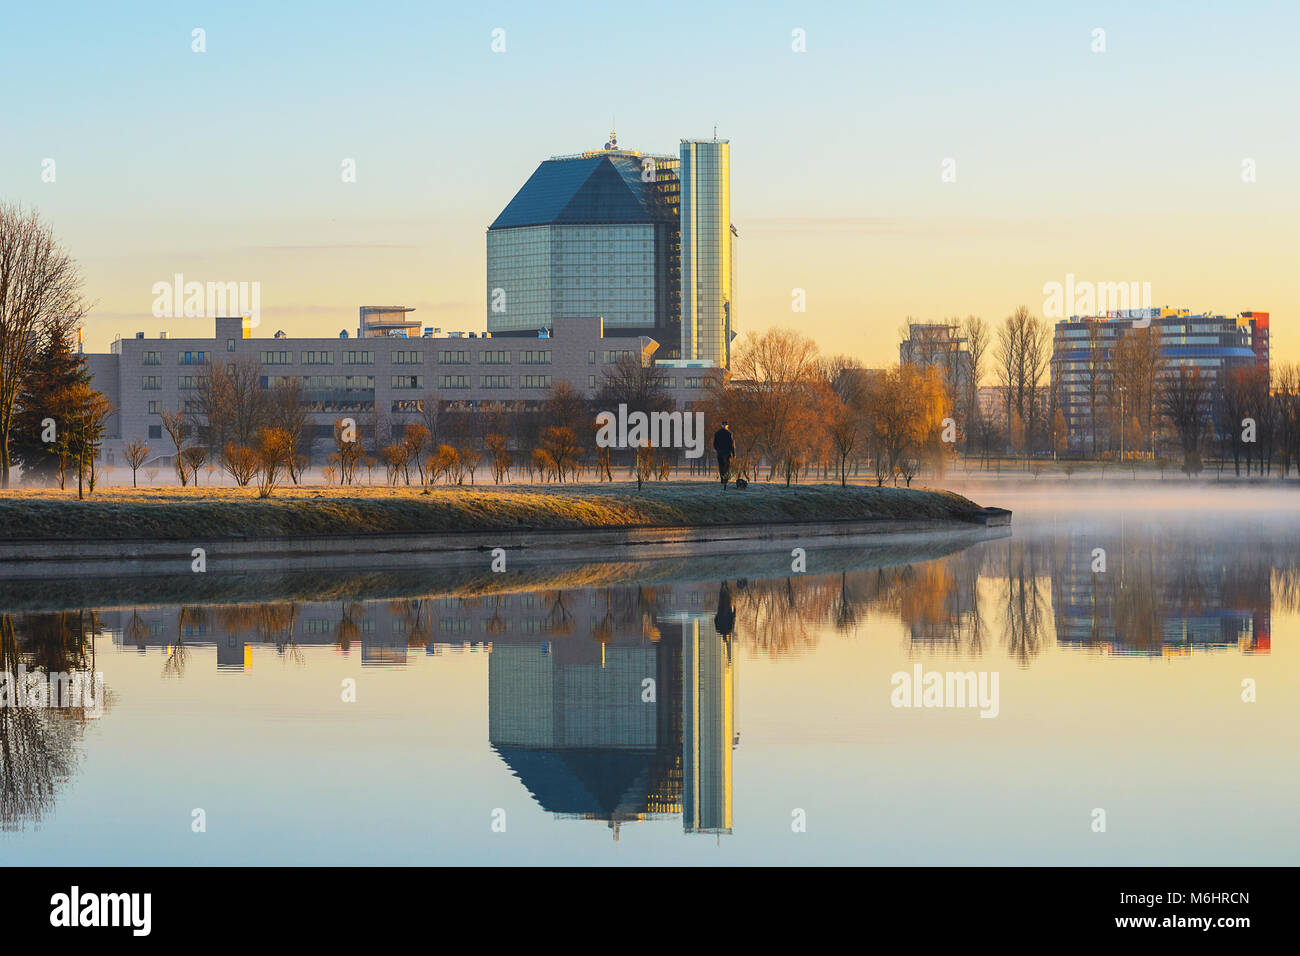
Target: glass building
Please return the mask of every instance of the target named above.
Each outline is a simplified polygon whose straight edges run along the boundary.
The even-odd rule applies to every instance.
[[[709,360],[719,366],[729,366],[730,346],[734,324],[734,242],[737,237],[730,218],[730,177],[728,140],[683,140],[680,145],[681,263],[681,359]]]
[[[1148,326],[1158,342],[1158,378],[1176,374],[1180,367],[1196,368],[1208,383],[1207,400],[1213,404],[1220,400],[1227,376],[1241,369],[1258,369],[1267,383],[1269,372],[1269,312],[1244,312],[1236,316],[1193,314],[1187,309],[1150,308],[1119,311],[1102,316],[1076,317],[1056,322],[1050,373],[1073,444],[1080,446],[1093,431],[1092,392],[1098,394],[1097,430],[1104,430],[1103,414],[1108,417],[1115,378],[1115,354],[1122,337]]]
[[[677,158],[619,149],[613,135],[603,149],[544,161],[487,230],[487,329],[492,336],[536,336],[540,330],[553,330],[555,317],[603,317],[605,328],[614,334],[646,334],[658,341],[660,357],[676,357],[680,336],[680,298]]]

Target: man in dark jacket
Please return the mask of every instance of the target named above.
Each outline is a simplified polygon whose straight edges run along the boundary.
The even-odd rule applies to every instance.
[[[722,488],[726,490],[730,476],[730,462],[735,453],[735,446],[732,434],[729,430],[729,423],[724,421],[713,437],[713,447],[717,456],[719,472]]]

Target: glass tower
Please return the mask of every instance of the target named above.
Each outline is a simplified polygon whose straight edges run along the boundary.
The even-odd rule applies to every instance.
[[[681,359],[708,360],[722,367],[729,365],[729,350],[734,319],[733,301],[734,235],[730,215],[729,141],[713,140],[683,140],[680,145]]]
[[[605,149],[544,161],[489,228],[487,235],[487,329],[493,336],[536,335],[540,329],[554,329],[554,318],[603,316],[605,328],[617,334],[645,333],[660,343],[659,356],[673,357],[680,341],[679,320],[677,157],[652,155],[618,148],[613,136]]]

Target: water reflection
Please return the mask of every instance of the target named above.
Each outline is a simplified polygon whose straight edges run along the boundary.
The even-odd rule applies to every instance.
[[[94,636],[101,626],[94,611],[16,615],[0,613],[0,830],[16,831],[28,822],[38,822],[54,805],[58,790],[75,772],[87,722],[101,715],[110,705],[110,698],[101,691],[91,707],[80,693],[73,695],[68,680],[50,680],[51,675],[94,675]],[[23,701],[33,691],[33,702]]]
[[[721,835],[733,832],[733,756],[740,739],[735,710],[738,657],[782,660],[811,653],[827,640],[868,640],[880,633],[903,635],[902,655],[976,658],[997,652],[1026,669],[1053,645],[1064,653],[1172,657],[1201,652],[1269,653],[1274,604],[1290,612],[1300,606],[1300,545],[1278,531],[1208,537],[1198,525],[1118,523],[1057,528],[972,545],[865,558],[866,552],[809,552],[810,575],[692,576],[692,564],[634,566],[615,584],[608,565],[534,572],[523,582],[501,575],[443,587],[368,600],[353,586],[337,585],[338,599],[160,604],[0,615],[0,670],[93,670],[96,633],[105,632],[118,647],[161,654],[160,678],[180,681],[195,666],[238,675],[254,668],[254,647],[269,648],[288,663],[307,664],[313,653],[358,654],[363,667],[398,667],[454,649],[488,653],[488,737],[491,747],[544,810],[558,817],[600,821],[614,832],[630,821],[680,816],[683,831]],[[0,708],[0,824],[10,830],[41,819],[76,768],[88,716],[74,708]],[[1105,570],[1097,570],[1097,550],[1105,553]]]
[[[494,749],[543,809],[559,817],[605,821],[617,838],[622,823],[680,813],[685,832],[730,834],[732,822],[732,750],[738,743],[734,730],[734,658],[730,639],[713,628],[711,614],[674,612],[659,617],[650,640],[615,629],[602,641],[555,641],[518,634],[495,642],[489,662],[489,739]]]

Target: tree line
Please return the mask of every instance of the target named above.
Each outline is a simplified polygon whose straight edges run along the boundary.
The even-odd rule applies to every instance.
[[[0,488],[9,488],[14,464],[39,481],[57,481],[60,488],[75,473],[79,497],[96,486],[96,464],[112,409],[105,397],[92,388],[83,357],[72,349],[75,333],[89,306],[81,296],[82,277],[77,266],[36,213],[16,205],[0,204]]]

